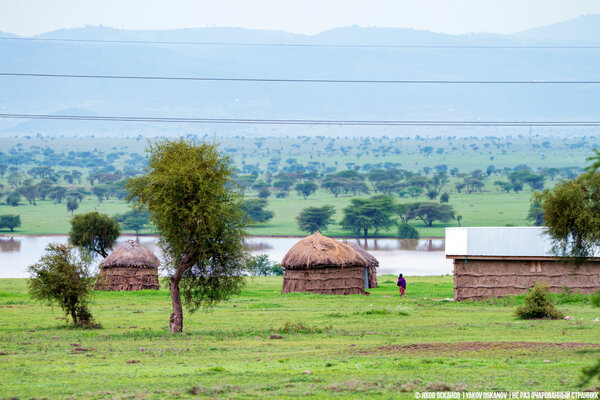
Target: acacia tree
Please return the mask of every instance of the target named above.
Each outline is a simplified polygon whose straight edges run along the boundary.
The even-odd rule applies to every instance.
[[[300,229],[313,234],[316,230],[323,230],[327,229],[327,226],[333,222],[333,216],[336,212],[335,208],[329,204],[322,207],[309,207],[302,210],[296,219]]]
[[[555,187],[552,191],[546,190],[541,193],[534,193],[533,202],[540,203],[543,211],[547,232],[554,242],[553,249],[554,253],[560,256],[570,258],[577,264],[581,263],[594,254],[594,250],[600,245],[600,173],[592,171],[581,175],[573,180],[563,182]]]
[[[311,194],[315,192],[318,187],[314,182],[306,181],[302,183],[298,183],[295,187],[295,189],[298,193],[298,194],[302,195],[304,199],[307,199]]]
[[[70,242],[74,245],[82,248],[91,253],[95,253],[105,258],[108,254],[107,250],[111,249],[120,234],[120,227],[118,222],[114,219],[105,214],[100,214],[97,212],[84,213],[73,217],[71,221]]]
[[[350,206],[343,209],[344,213],[344,217],[341,222],[342,227],[357,233],[363,232],[365,240],[368,236],[368,231],[372,228],[376,230],[388,228],[394,223],[393,218],[393,214],[397,210],[393,200],[390,196],[380,195],[365,199],[352,199]]]
[[[246,214],[248,218],[249,223],[265,223],[274,217],[274,212],[264,209],[267,205],[267,201],[263,199],[247,199],[242,204],[242,209]]]
[[[136,235],[139,235],[139,233],[149,222],[149,216],[147,212],[148,211],[135,209],[127,212],[123,214],[119,214],[114,217],[116,221],[120,222],[124,229],[131,230],[135,231]]]
[[[221,155],[214,144],[198,144],[182,139],[173,141],[165,140],[150,145],[148,149],[149,157],[146,174],[130,179],[127,184],[127,201],[134,201],[137,206],[145,206],[150,214],[150,219],[160,234],[160,243],[167,258],[167,265],[170,275],[170,287],[173,310],[170,319],[170,332],[179,333],[183,328],[182,300],[190,312],[194,312],[201,306],[211,306],[239,292],[243,284],[243,272],[246,265],[247,254],[244,248],[244,227],[248,223],[246,215],[242,209],[242,196],[236,188],[234,180],[234,166],[228,157]]]
[[[447,204],[440,204],[429,202],[420,203],[418,207],[412,211],[415,217],[421,220],[426,226],[431,227],[434,221],[438,220],[442,222],[447,222],[455,217],[454,210],[452,206]]]

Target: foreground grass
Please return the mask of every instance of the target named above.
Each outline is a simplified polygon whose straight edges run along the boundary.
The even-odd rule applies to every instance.
[[[600,355],[597,345],[600,323],[592,322],[599,312],[590,306],[587,296],[564,298],[559,308],[575,319],[568,321],[518,321],[513,317],[515,305],[523,301],[520,297],[494,301],[457,303],[438,300],[453,296],[452,277],[412,277],[408,279],[408,299],[396,297],[395,276],[379,276],[380,288],[371,290],[371,296],[330,296],[306,294],[280,295],[281,278],[251,278],[242,294],[208,312],[185,315],[183,335],[168,334],[170,307],[168,291],[97,293],[90,308],[104,329],[78,330],[68,328],[59,309],[36,304],[27,296],[25,279],[0,279],[0,360],[2,367],[0,398],[62,397],[83,398],[185,398],[198,396],[216,398],[282,398],[308,396],[319,398],[412,398],[415,390],[578,390],[582,367],[592,364]]]

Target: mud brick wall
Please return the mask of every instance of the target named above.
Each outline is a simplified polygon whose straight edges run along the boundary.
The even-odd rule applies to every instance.
[[[539,282],[548,284],[553,292],[561,292],[564,286],[585,294],[593,293],[600,289],[600,262],[594,261],[578,266],[561,261],[545,260],[530,261],[526,260],[475,260],[460,258],[462,259],[454,259],[454,300],[491,298],[526,293],[528,288]]]
[[[349,267],[345,268],[318,268],[303,270],[294,270],[286,269],[281,293],[302,292],[307,292],[325,294],[335,294],[339,295],[354,294],[364,294],[364,267]]]

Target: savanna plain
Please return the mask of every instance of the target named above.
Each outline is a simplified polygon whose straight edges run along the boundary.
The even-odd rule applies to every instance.
[[[514,315],[515,307],[523,302],[522,296],[476,301],[455,302],[444,300],[453,296],[453,277],[408,277],[408,298],[398,297],[394,276],[379,276],[379,288],[370,290],[370,296],[335,296],[298,293],[281,295],[282,277],[248,277],[243,293],[209,310],[185,315],[183,335],[169,334],[168,323],[171,306],[168,290],[131,292],[96,292],[89,308],[103,328],[93,329],[71,329],[59,309],[33,302],[29,297],[25,279],[0,279],[0,360],[2,364],[0,398],[290,398],[294,397],[383,399],[396,398],[414,398],[414,391],[546,391],[595,390],[596,381],[580,386],[583,368],[594,364],[600,358],[598,310],[590,305],[588,296],[577,294],[553,294],[557,307],[573,320],[517,320]]]
[[[417,218],[408,221],[424,237],[443,237],[446,226],[522,226],[536,224],[528,217],[533,191],[553,188],[559,181],[572,178],[583,171],[587,159],[600,144],[598,136],[545,136],[541,135],[449,137],[388,137],[375,135],[371,137],[346,136],[342,137],[266,137],[256,136],[214,137],[207,135],[189,135],[190,140],[217,142],[221,151],[229,156],[237,169],[237,179],[246,199],[263,201],[263,208],[273,216],[248,228],[248,234],[270,236],[307,234],[299,229],[296,218],[306,207],[332,206],[335,211],[332,222],[324,232],[329,236],[354,236],[360,233],[342,227],[344,210],[353,200],[380,195],[391,196],[397,204],[445,201],[453,211],[454,218],[433,221],[430,226]],[[3,234],[65,234],[69,232],[71,215],[96,211],[112,216],[125,213],[131,208],[124,199],[126,179],[143,173],[146,163],[145,150],[150,139],[139,136],[113,138],[86,136],[53,136],[39,134],[35,136],[0,137],[0,215],[19,215],[21,224],[12,231],[0,226]],[[368,232],[371,237],[397,237],[398,228],[396,224]],[[154,229],[148,224],[137,227],[139,233],[152,234]],[[67,208],[69,198],[76,203],[74,211]],[[134,233],[132,228],[124,223],[123,232]],[[298,188],[303,185],[309,189],[304,194]]]

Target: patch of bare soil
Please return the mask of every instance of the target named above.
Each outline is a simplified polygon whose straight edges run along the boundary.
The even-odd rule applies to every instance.
[[[419,352],[451,352],[474,351],[514,350],[527,349],[542,349],[546,350],[551,349],[574,349],[600,347],[598,344],[586,343],[576,343],[570,342],[562,343],[540,342],[463,342],[447,343],[435,342],[433,343],[419,343],[385,346],[365,351],[368,352],[406,352],[410,353]]]

